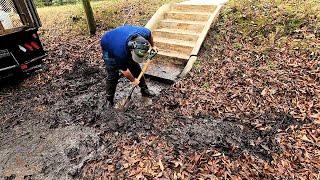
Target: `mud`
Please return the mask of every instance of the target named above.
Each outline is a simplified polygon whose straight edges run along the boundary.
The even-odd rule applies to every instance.
[[[280,153],[281,149],[277,140],[277,134],[282,131],[285,131],[290,125],[302,125],[287,114],[280,113],[276,115],[272,114],[266,114],[265,117],[271,122],[277,122],[269,125],[269,129],[264,131],[256,128],[240,119],[232,118],[228,118],[219,120],[210,118],[188,119],[185,118],[176,120],[171,126],[167,127],[163,134],[170,143],[178,150],[184,150],[188,149],[188,153],[199,150],[203,150],[214,147],[220,149],[225,154],[232,157],[239,157],[244,151],[255,155],[265,160],[272,161],[271,153]]]
[[[6,135],[8,135],[5,140],[1,140],[1,148],[0,152],[1,158],[1,178],[15,177],[17,179],[55,179],[59,177],[63,179],[69,179],[78,176],[82,166],[86,161],[99,156],[104,148],[98,135],[93,128],[74,126],[64,127],[66,128],[48,129],[45,125],[36,127],[25,124],[20,128],[15,127],[12,132],[7,132]],[[28,131],[23,131],[24,128]]]
[[[111,110],[104,107],[105,101],[105,70],[101,67],[93,66],[81,61],[75,63],[73,69],[62,76],[44,85],[28,87],[17,85],[1,89],[0,93],[3,98],[0,109],[0,179],[80,179],[84,168],[88,162],[103,160],[108,156],[117,156],[119,150],[117,146],[122,141],[139,143],[142,136],[154,135],[163,139],[175,150],[177,155],[181,152],[190,153],[212,148],[218,148],[225,154],[231,156],[237,156],[245,151],[271,161],[270,153],[276,153],[280,150],[277,140],[277,133],[297,123],[293,118],[284,114],[275,114],[271,112],[262,117],[267,122],[277,122],[269,124],[271,128],[267,131],[262,131],[245,123],[249,120],[227,118],[222,120],[209,117],[184,117],[169,112],[165,115],[151,110],[150,104],[157,102],[157,98],[153,99],[142,99],[138,89],[134,92],[133,97],[134,102],[128,112],[124,113]],[[117,103],[128,95],[131,85],[124,79],[120,79],[116,97]],[[148,81],[150,89],[160,96],[169,85]],[[114,166],[120,165],[114,160]]]
[[[75,63],[73,69],[62,76],[45,85],[37,87],[24,87],[20,84],[12,85],[8,85],[2,88],[0,92],[2,98],[0,115],[1,119],[0,124],[0,179],[66,179],[79,178],[80,172],[83,166],[87,161],[104,156],[105,152],[112,151],[113,146],[107,147],[108,142],[101,138],[106,132],[118,132],[122,130],[127,132],[131,130],[137,132],[138,119],[133,120],[132,117],[113,111],[104,107],[105,101],[105,72],[103,68],[89,65],[82,61]],[[126,80],[121,78],[116,96],[116,101],[119,101],[127,95],[131,86]],[[131,109],[151,103],[151,100],[142,99],[138,89],[134,93],[133,98],[134,102]],[[149,86],[151,90],[158,94],[165,85],[150,82]],[[146,123],[141,120],[141,124],[138,128],[142,131],[146,131]]]

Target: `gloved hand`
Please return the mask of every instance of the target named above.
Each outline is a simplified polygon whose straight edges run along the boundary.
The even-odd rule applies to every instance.
[[[134,86],[138,86],[140,84],[140,80],[136,79],[132,82],[130,83]]]
[[[151,48],[148,53],[149,53],[147,57],[147,59],[151,60],[152,59],[157,55],[158,51],[157,46],[156,48],[155,46]]]

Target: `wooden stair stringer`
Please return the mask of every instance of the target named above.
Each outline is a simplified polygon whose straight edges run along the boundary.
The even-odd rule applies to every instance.
[[[176,78],[182,78],[192,69],[193,65],[197,59],[197,56],[211,26],[217,18],[222,8],[222,5],[212,6],[212,8],[206,6],[210,11],[205,10],[201,9],[197,9],[196,5],[187,5],[193,9],[189,12],[187,7],[184,7],[184,5],[179,5],[171,3],[161,6],[146,25],[146,27],[151,30],[154,36],[154,41],[155,45],[159,47],[159,55],[170,58],[176,58],[184,61],[183,65]],[[150,75],[157,75],[157,73],[153,73],[150,69]],[[163,66],[164,73],[167,67]],[[173,9],[178,6],[181,9]],[[161,69],[161,65],[155,69]],[[199,28],[193,26],[198,26]],[[171,80],[173,79],[169,78]]]
[[[199,37],[193,50],[190,56],[197,56],[200,49],[202,45],[202,44],[204,41],[211,26],[217,18],[222,8],[222,5],[218,5],[215,10],[213,14],[210,17],[205,26],[203,30],[199,36]]]

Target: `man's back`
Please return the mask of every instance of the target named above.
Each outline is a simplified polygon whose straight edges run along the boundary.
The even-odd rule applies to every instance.
[[[132,37],[136,35],[140,35],[145,38],[149,39],[151,35],[151,31],[148,29],[143,27],[128,25],[124,25],[112,30],[105,33],[101,39],[101,46],[103,50],[103,51],[107,51],[112,58],[119,59],[127,59],[130,55],[127,48],[127,44]]]

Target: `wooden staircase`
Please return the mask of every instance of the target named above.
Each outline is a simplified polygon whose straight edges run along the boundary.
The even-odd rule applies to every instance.
[[[155,44],[159,50],[159,55],[165,57],[160,57],[153,63],[155,67],[151,67],[147,73],[151,76],[169,76],[169,78],[165,77],[163,78],[174,81],[179,77],[183,77],[189,72],[197,58],[196,57],[211,25],[220,12],[221,6],[207,5],[173,4],[167,4],[162,6],[151,19],[146,26],[147,28],[151,29],[154,39]],[[160,61],[166,61],[170,62],[177,61],[174,63],[158,62]],[[173,60],[168,60],[168,58],[173,58]],[[153,71],[162,71],[161,73]]]

